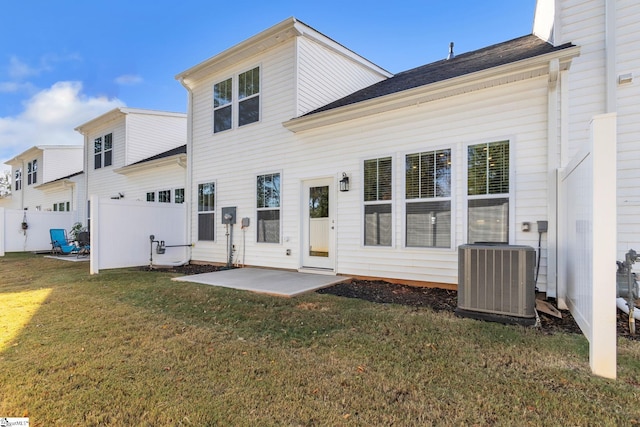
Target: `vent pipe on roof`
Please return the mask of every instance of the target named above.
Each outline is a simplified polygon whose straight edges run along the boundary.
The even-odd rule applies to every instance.
[[[454,42],[450,42],[449,47],[449,52],[447,57],[447,61],[455,57],[454,52],[453,53]]]

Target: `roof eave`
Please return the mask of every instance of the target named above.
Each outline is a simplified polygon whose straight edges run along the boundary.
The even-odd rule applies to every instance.
[[[301,34],[296,25],[297,22],[295,18],[291,17],[226,50],[176,75],[175,79],[187,84],[192,80],[197,80],[201,75],[205,74],[211,69],[232,64],[255,55],[295,36]]]
[[[420,104],[498,85],[541,76],[549,73],[549,64],[553,59],[558,59],[560,63],[560,71],[567,70],[573,58],[579,55],[580,48],[575,46],[561,50],[499,66],[402,91],[306,116],[297,117],[283,123],[284,127],[294,133],[381,113],[413,105]]]
[[[250,58],[292,38],[304,36],[317,42],[325,47],[338,53],[373,70],[383,76],[390,77],[392,74],[309,26],[293,17],[291,17],[224,51],[176,75],[175,79],[188,86],[192,82],[201,78],[216,69],[220,69],[234,65],[246,59]]]
[[[70,179],[64,178],[66,179],[58,179],[51,181],[46,182],[36,186],[33,188],[40,190],[48,190],[61,189],[68,188],[69,185],[73,185],[76,183]]]

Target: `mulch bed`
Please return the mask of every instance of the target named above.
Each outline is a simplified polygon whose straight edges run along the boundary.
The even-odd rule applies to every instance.
[[[457,306],[457,292],[450,290],[394,284],[383,281],[354,280],[348,283],[342,283],[316,291],[320,294],[329,294],[349,298],[356,298],[382,304],[396,304],[414,307],[428,307],[435,311],[446,311],[453,312]],[[580,334],[582,333],[569,311],[562,311],[562,318],[558,318],[539,311],[541,323],[540,327],[542,332],[550,334],[560,332]],[[205,273],[220,270],[220,267],[209,265],[190,264],[186,266],[158,269],[152,271],[172,272],[187,275]],[[640,331],[634,335],[630,334],[627,315],[617,309],[617,335],[634,340],[640,340]],[[640,329],[640,322],[636,328]]]

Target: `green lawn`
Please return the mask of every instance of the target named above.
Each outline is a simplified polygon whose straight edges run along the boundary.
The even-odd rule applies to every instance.
[[[88,263],[69,263],[28,254],[8,254],[0,260],[0,417],[29,417],[32,426],[69,425],[289,425],[294,426],[449,425],[628,425],[640,422],[640,343],[619,339],[617,382],[590,375],[587,341],[581,335],[545,335],[534,329],[457,318],[452,314],[315,294],[286,299],[169,280],[170,274],[129,269],[105,271],[96,276],[88,275]]]

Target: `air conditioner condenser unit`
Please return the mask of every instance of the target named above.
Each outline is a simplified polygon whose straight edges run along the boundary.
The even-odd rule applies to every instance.
[[[536,321],[535,304],[535,288],[534,275],[536,254],[534,249],[528,246],[480,244],[459,245],[458,284],[458,306],[455,313],[459,316],[511,324],[533,325]]]

